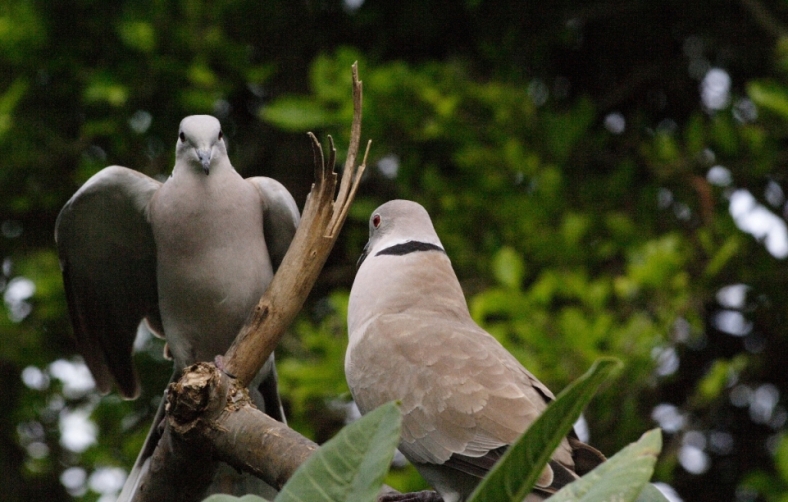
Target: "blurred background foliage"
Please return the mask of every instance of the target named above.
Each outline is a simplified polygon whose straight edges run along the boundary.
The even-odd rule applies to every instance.
[[[152,0],[104,2],[93,0],[6,0],[0,7],[0,282],[4,310],[0,317],[0,499],[5,500],[113,500],[141,445],[171,370],[158,343],[142,336],[137,345],[144,395],[134,402],[95,395],[89,374],[74,351],[53,239],[53,225],[59,209],[88,177],[106,165],[121,164],[164,180],[171,169],[177,124],[185,114],[212,113],[222,121],[234,165],[244,176],[269,175],[285,183],[301,206],[311,183],[311,153],[305,132],[334,135],[342,153],[347,143],[351,112],[349,64],[358,59],[365,92],[363,137],[374,139],[370,167],[343,233],[305,309],[278,349],[281,388],[292,427],[318,441],[328,440],[354,414],[343,375],[347,299],[371,210],[392,197],[416,200],[427,208],[460,278],[474,318],[506,345],[519,360],[557,392],[603,355],[619,356],[627,365],[621,377],[594,400],[585,415],[591,443],[610,455],[656,424],[665,430],[665,446],[655,476],[677,501],[779,501],[788,498],[788,442],[786,438],[788,258],[786,179],[788,120],[788,5],[785,1],[745,0],[730,2],[567,1],[541,4],[511,0],[420,1],[326,0],[291,2]],[[387,482],[407,491],[426,486],[411,468],[397,467]]]

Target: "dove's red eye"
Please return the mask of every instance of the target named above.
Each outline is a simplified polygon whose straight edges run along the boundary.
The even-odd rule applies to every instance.
[[[183,132],[180,132],[179,135],[180,140],[183,142],[187,141],[186,140],[185,135]]]
[[[374,228],[378,228],[379,224],[380,226],[381,219],[379,215],[377,214],[375,214],[372,219],[372,224]]]
[[[222,140],[223,136],[223,132],[221,130],[218,135],[218,140]]]

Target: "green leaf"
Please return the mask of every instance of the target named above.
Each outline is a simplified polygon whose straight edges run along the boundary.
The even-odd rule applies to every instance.
[[[647,488],[648,482],[652,476],[655,463],[662,446],[661,432],[658,428],[645,433],[636,443],[631,444],[582,478],[566,486],[550,498],[551,502],[589,502],[593,501],[648,502],[664,501],[665,499],[655,487]]]
[[[17,78],[0,96],[0,139],[10,129],[13,123],[12,114],[17,104],[25,95],[29,86],[28,82],[22,78]]]
[[[713,277],[720,273],[730,260],[737,256],[742,248],[743,244],[741,236],[735,234],[728,237],[722,245],[717,247],[710,260],[708,260],[704,273],[708,277]]]
[[[762,80],[760,81],[752,81],[747,86],[747,93],[755,104],[764,109],[767,109],[782,116],[784,118],[788,118],[788,89],[783,85],[773,81]]]
[[[154,28],[151,23],[142,21],[130,21],[121,23],[118,29],[121,40],[128,46],[143,52],[152,52],[156,46],[156,37]]]
[[[700,405],[705,405],[719,398],[719,397],[729,385],[732,375],[737,375],[748,365],[748,357],[744,354],[739,354],[730,360],[720,359],[715,360],[703,377],[699,379],[692,401]]]
[[[260,110],[260,116],[263,120],[275,126],[288,131],[301,132],[325,126],[332,122],[330,114],[318,103],[309,97],[289,96],[283,96]]]
[[[127,87],[114,81],[110,76],[101,74],[92,79],[83,92],[83,96],[86,102],[91,103],[105,102],[115,107],[119,107],[125,104],[129,96],[129,91]]]
[[[498,282],[507,287],[513,289],[519,289],[522,281],[525,269],[522,257],[511,247],[505,246],[500,249],[495,255],[492,260],[492,264],[493,272]]]
[[[780,477],[784,481],[788,481],[788,436],[782,434],[777,447],[774,453],[776,470]]]
[[[619,360],[612,358],[599,358],[587,373],[568,386],[545,411],[511,447],[490,473],[482,481],[471,496],[469,502],[504,502],[521,501],[530,492],[544,467],[561,441],[568,433],[584,408],[602,383],[608,379],[613,371],[623,366]]]
[[[400,438],[401,414],[398,406],[392,402],[378,408],[352,424],[348,425],[304,462],[286,484],[276,498],[274,502],[314,502],[327,501],[338,502],[375,501],[382,484]]]
[[[221,494],[216,494],[210,496],[203,500],[203,502],[268,502],[268,500],[264,498],[254,495],[246,495],[239,498],[231,495]]]

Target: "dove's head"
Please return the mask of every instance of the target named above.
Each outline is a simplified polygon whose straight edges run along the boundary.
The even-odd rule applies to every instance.
[[[220,123],[215,117],[207,115],[193,115],[184,118],[180,124],[176,149],[176,163],[182,161],[200,167],[208,176],[212,162],[227,158],[227,152]]]
[[[394,200],[386,203],[377,208],[372,214],[369,221],[369,240],[357,263],[358,268],[368,255],[374,255],[393,246],[411,243],[416,246],[421,245],[443,247],[426,210],[418,203],[406,200]]]

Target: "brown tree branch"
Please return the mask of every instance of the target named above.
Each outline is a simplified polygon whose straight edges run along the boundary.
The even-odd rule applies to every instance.
[[[199,363],[193,367],[192,373],[209,376],[201,378],[193,378],[183,385],[179,383],[168,396],[172,430],[187,438],[197,430],[201,436],[198,440],[209,444],[214,456],[240,470],[252,473],[279,490],[305,459],[318,448],[317,444],[305,438],[282,423],[273,419],[254,407],[245,388],[239,388],[236,382],[209,363]],[[224,406],[217,409],[211,405],[216,397],[229,395],[230,397]],[[243,438],[243,448],[239,448],[238,438]],[[193,413],[194,409],[200,409],[201,413]]]
[[[159,445],[151,460],[151,471],[157,473],[147,484],[143,484],[137,495],[140,500],[164,500],[197,501],[210,484],[219,459],[238,469],[255,475],[279,491],[301,464],[318,448],[317,444],[305,438],[282,423],[271,418],[253,406],[245,388],[238,388],[237,382],[210,363],[197,363],[189,368],[181,379],[171,386],[167,398],[168,422]],[[400,493],[385,485],[381,491],[381,496]],[[241,448],[237,438],[243,438]]]
[[[302,307],[336,241],[363,174],[369,149],[369,142],[361,165],[356,167],[361,128],[362,84],[358,78],[357,63],[352,66],[354,110],[350,144],[339,191],[335,200],[337,176],[334,170],[335,152],[333,141],[329,136],[328,163],[324,159],[321,143],[309,132],[315,158],[315,181],[306,202],[299,227],[276,275],[223,358],[223,373],[211,363],[200,363],[189,368],[178,382],[171,384],[167,399],[167,418],[164,432],[132,496],[134,501],[194,501],[209,487],[219,459],[253,474],[279,489],[295,470],[318,446],[252,407],[246,388],[258,372]]]

